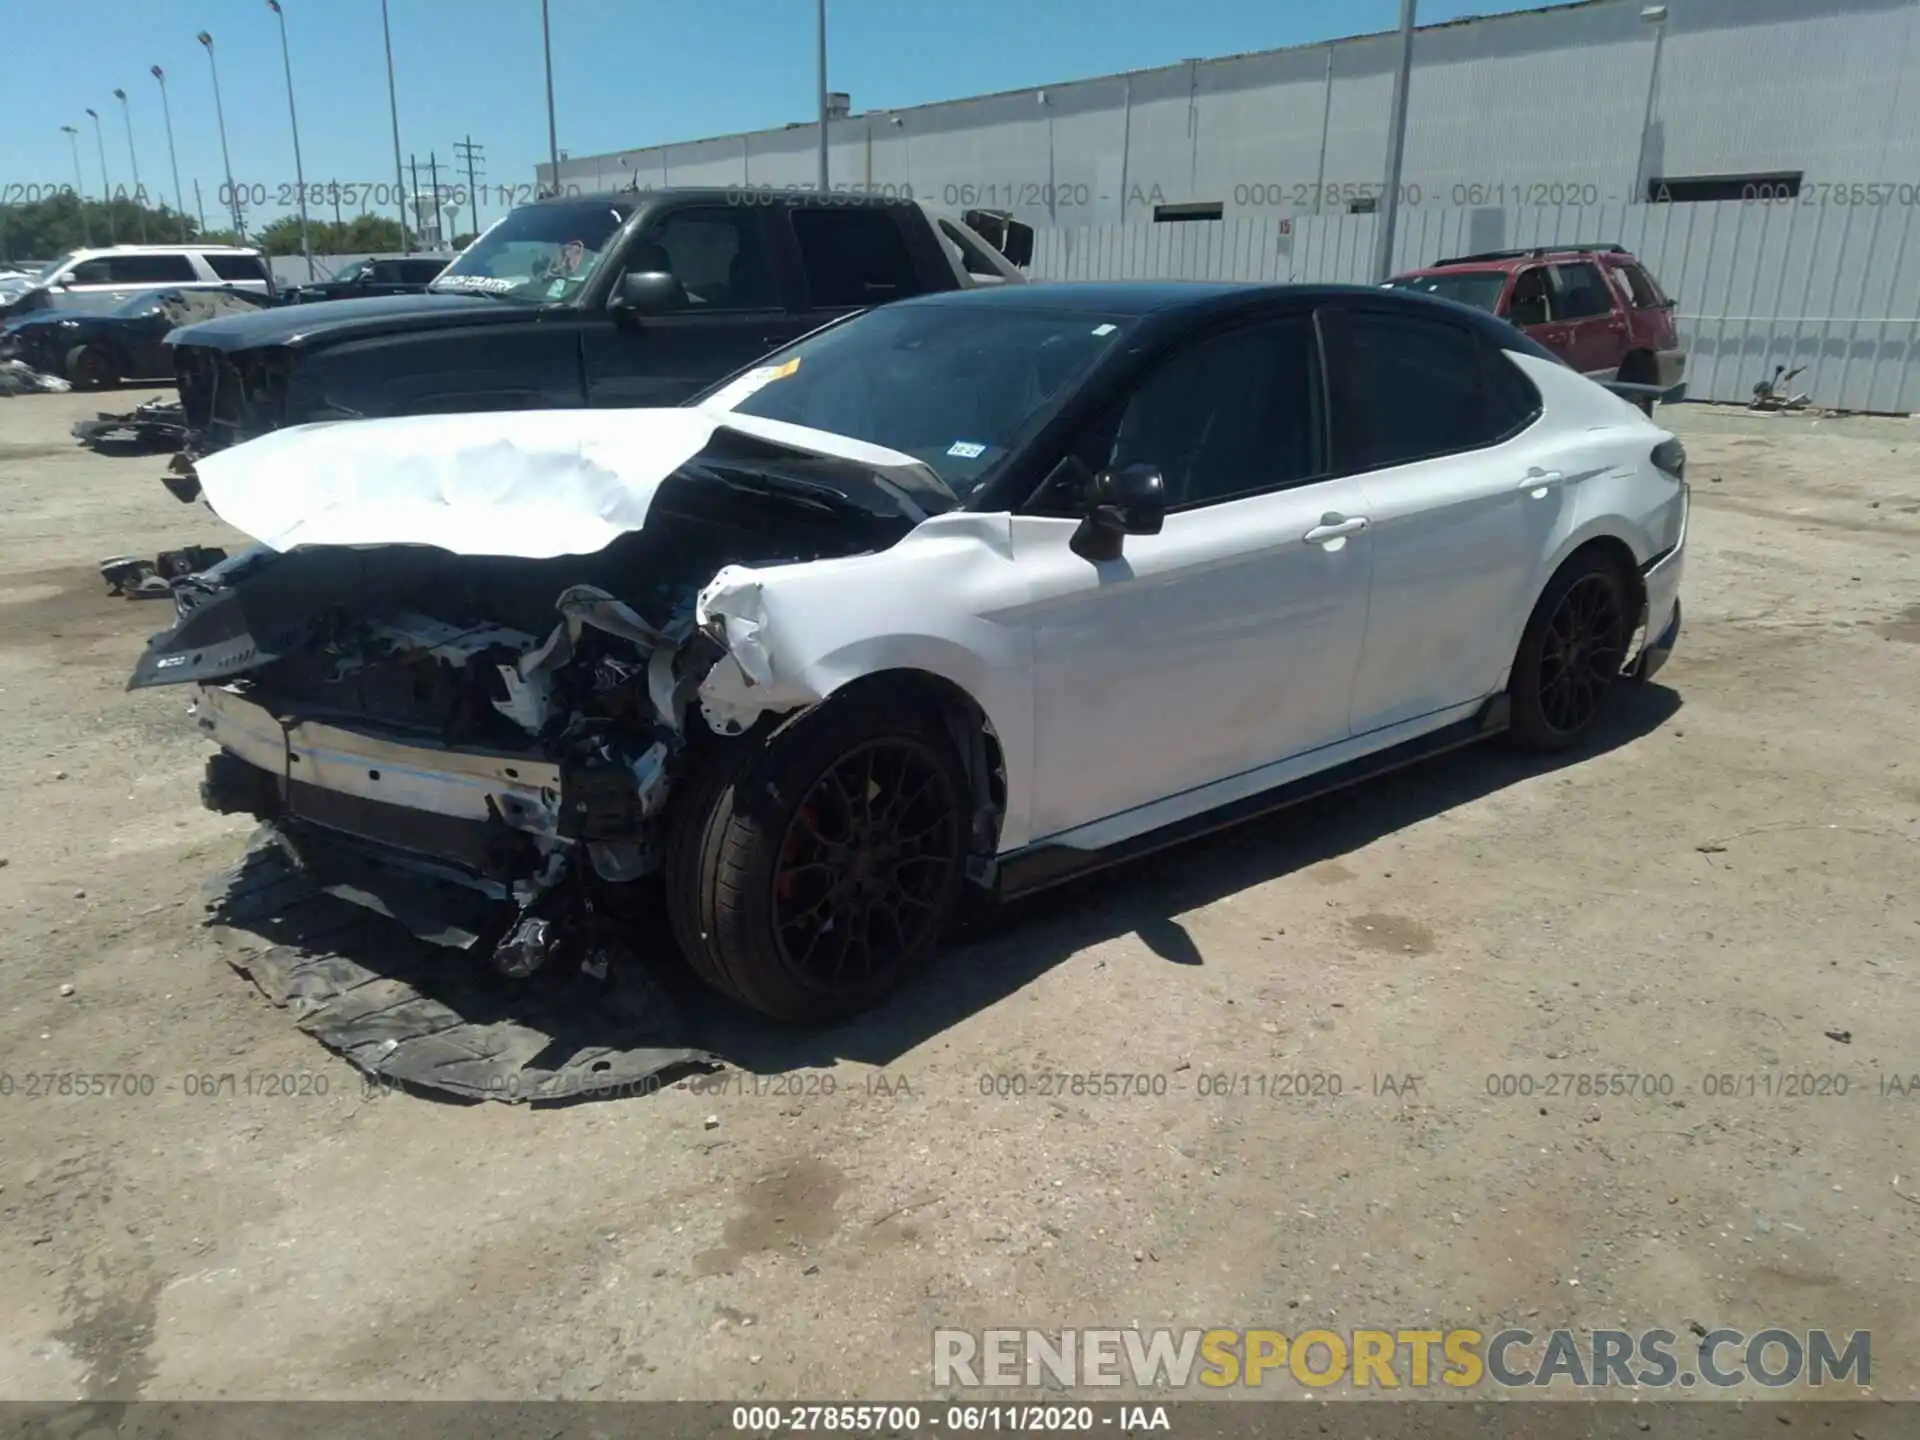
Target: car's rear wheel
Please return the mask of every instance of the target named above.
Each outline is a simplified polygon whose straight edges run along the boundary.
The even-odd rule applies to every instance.
[[[1657,370],[1652,356],[1644,351],[1634,351],[1623,360],[1617,372],[1617,380],[1623,383],[1653,385],[1657,383]],[[1651,418],[1654,412],[1654,402],[1650,399],[1641,399],[1634,402]]]
[[[694,971],[721,991],[782,1022],[819,1022],[863,1009],[931,960],[958,905],[963,881],[966,785],[960,764],[937,718],[901,701],[830,702],[771,736],[763,750],[741,751],[690,776],[669,830],[664,876],[672,928]]]
[[[68,353],[65,360],[66,377],[76,389],[91,390],[106,388],[119,382],[118,368],[111,353],[98,344],[83,344],[73,347]]]
[[[1526,749],[1560,751],[1576,743],[1593,727],[1619,684],[1634,626],[1630,587],[1617,562],[1598,549],[1575,554],[1550,581],[1526,624],[1510,679],[1511,738]]]

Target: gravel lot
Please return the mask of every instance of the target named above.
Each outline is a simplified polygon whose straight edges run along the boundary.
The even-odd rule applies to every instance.
[[[66,438],[102,396],[0,398],[0,783],[0,914],[0,1221],[0,1397],[907,1397],[928,1394],[933,1326],[1622,1326],[1872,1329],[1876,1394],[1920,1395],[1920,1096],[1882,1093],[1920,1070],[1920,564],[1920,425],[1678,410],[1697,496],[1680,650],[1588,755],[1548,768],[1487,746],[1017,907],[881,1013],[824,1036],[773,1036],[742,1020],[723,1036],[726,1087],[538,1109],[364,1093],[359,1077],[230,969],[202,921],[200,883],[236,860],[250,826],[198,808],[202,752],[176,691],[123,692],[132,659],[166,607],[108,598],[94,566],[105,555],[240,539],[160,487],[164,457],[102,458]],[[1161,1096],[983,1095],[981,1078],[1041,1071],[1144,1074]],[[1671,1077],[1670,1093],[1601,1099],[1490,1094],[1571,1070]],[[135,1076],[134,1094],[30,1094],[36,1076]],[[1342,1094],[1292,1099],[1257,1076],[1336,1076]],[[261,1076],[295,1076],[296,1095],[245,1092]],[[207,1096],[195,1076],[236,1077]]]

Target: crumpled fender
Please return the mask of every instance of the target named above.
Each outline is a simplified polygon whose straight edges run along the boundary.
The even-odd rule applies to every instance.
[[[707,725],[718,734],[740,734],[766,715],[780,715],[817,705],[854,680],[885,671],[918,671],[950,682],[980,706],[999,744],[1010,797],[1028,796],[1033,746],[1031,628],[1018,613],[1026,600],[1013,566],[1008,515],[955,512],[931,518],[894,547],[874,554],[780,566],[726,566],[699,592],[695,626],[724,649],[697,687],[697,701]],[[1024,844],[1026,812],[1016,801],[1002,825],[1002,846]]]

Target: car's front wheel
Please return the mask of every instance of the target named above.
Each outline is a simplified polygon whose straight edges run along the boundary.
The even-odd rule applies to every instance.
[[[863,698],[830,701],[774,734],[763,748],[718,758],[689,777],[670,826],[665,864],[668,910],[676,938],[693,969],[716,988],[780,1021],[818,1023],[863,1009],[931,960],[958,905],[963,879],[966,826],[964,773],[938,718],[902,701]]]
[[[1630,588],[1617,562],[1599,550],[1575,554],[1551,579],[1530,617],[1516,655],[1510,679],[1511,737],[1526,749],[1560,751],[1574,744],[1592,728],[1619,684],[1634,626]]]
[[[118,369],[111,353],[102,346],[95,344],[84,344],[72,347],[65,359],[66,377],[76,389],[91,390],[106,388],[116,383],[119,378]]]

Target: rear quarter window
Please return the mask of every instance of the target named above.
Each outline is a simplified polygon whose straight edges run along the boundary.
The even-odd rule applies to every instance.
[[[1539,397],[1526,377],[1489,342],[1465,328],[1423,316],[1354,311],[1338,317],[1331,326],[1336,376],[1336,425],[1342,469],[1370,471],[1497,445],[1525,427],[1539,411]]]
[[[264,261],[255,256],[214,254],[204,257],[216,276],[225,281],[240,281],[261,282],[270,279]]]

